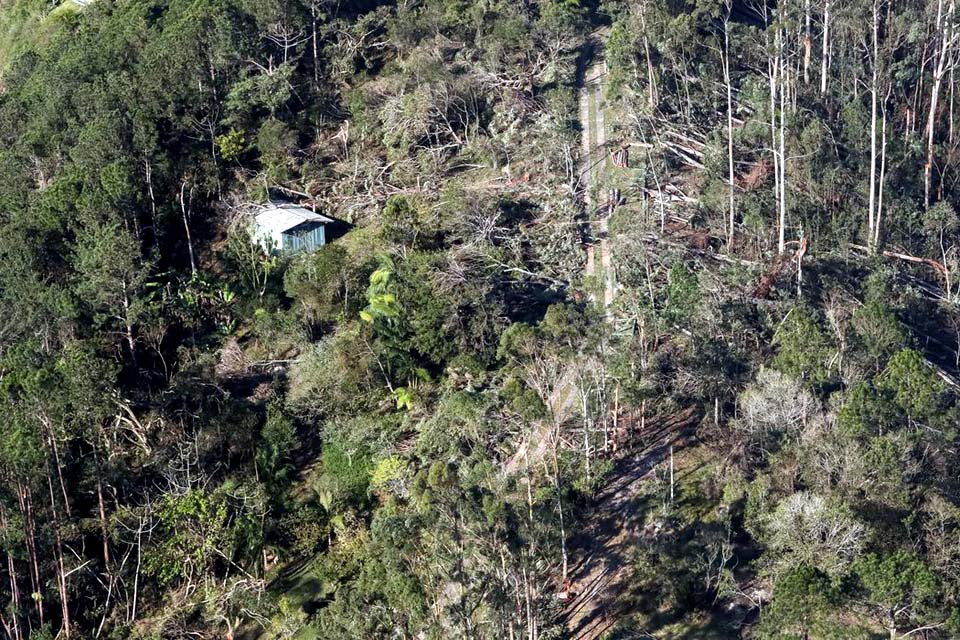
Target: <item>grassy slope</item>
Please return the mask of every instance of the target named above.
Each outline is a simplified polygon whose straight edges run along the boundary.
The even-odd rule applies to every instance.
[[[2,86],[2,79],[4,71],[19,52],[23,51],[26,43],[34,42],[41,38],[49,31],[55,17],[66,12],[79,10],[72,0],[67,0],[61,4],[56,5],[48,0],[0,0],[0,86]]]

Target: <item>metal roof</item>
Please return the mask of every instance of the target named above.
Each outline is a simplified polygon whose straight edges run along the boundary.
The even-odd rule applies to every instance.
[[[256,225],[262,229],[269,229],[281,232],[287,231],[305,222],[319,222],[325,224],[331,223],[335,221],[298,205],[290,203],[267,203],[255,217]]]

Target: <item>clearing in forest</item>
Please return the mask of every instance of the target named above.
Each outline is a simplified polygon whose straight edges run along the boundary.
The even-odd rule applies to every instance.
[[[610,164],[607,146],[604,91],[606,72],[606,63],[599,56],[592,61],[588,62],[583,75],[579,98],[582,133],[581,147],[583,162],[581,177],[583,183],[584,205],[588,228],[587,258],[584,278],[600,285],[600,294],[604,310],[608,313],[614,297],[615,285],[608,235],[608,208],[609,194],[605,193],[604,175]],[[599,44],[593,42],[586,45],[599,52]]]

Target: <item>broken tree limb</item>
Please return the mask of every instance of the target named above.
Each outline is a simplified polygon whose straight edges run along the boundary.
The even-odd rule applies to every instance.
[[[886,250],[883,250],[882,255],[913,263],[926,265],[937,271],[940,275],[945,277],[947,273],[946,267],[938,261],[932,259],[914,256],[908,254]],[[850,244],[851,248],[859,251],[870,252],[869,248],[862,245]]]
[[[946,267],[939,262],[928,258],[917,257],[906,254],[884,250],[886,251],[882,252],[884,256],[891,257],[910,262],[924,264],[932,268],[940,274],[940,275],[945,277],[947,273]]]
[[[764,299],[768,298],[771,292],[773,285],[784,269],[789,264],[795,259],[798,261],[798,265],[807,251],[808,243],[807,239],[804,238],[798,241],[791,241],[784,243],[784,247],[793,245],[797,245],[797,251],[791,256],[787,257],[786,253],[780,253],[774,261],[770,268],[761,278],[752,295],[753,298]]]

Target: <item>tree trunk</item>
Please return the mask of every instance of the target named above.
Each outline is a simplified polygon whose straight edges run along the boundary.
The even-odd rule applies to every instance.
[[[873,53],[872,68],[871,93],[870,153],[869,186],[870,191],[868,201],[868,247],[873,248],[873,237],[875,226],[876,205],[877,151],[877,117],[879,58],[879,0],[874,0],[872,15],[872,49]]]
[[[110,564],[109,541],[105,510],[105,503],[103,495],[102,472],[96,447],[94,447],[94,460],[96,479],[98,506],[98,510],[103,547],[103,555],[106,571],[110,573]]]
[[[671,506],[674,503],[675,495],[674,461],[674,452],[673,445],[671,445],[669,451],[669,472],[670,494],[670,502]]]
[[[534,619],[532,603],[532,597],[528,572],[526,566],[526,562],[521,567],[524,586],[524,595],[527,624],[527,640],[536,640],[536,627]]]
[[[645,0],[639,4],[639,12],[643,34],[643,43],[647,69],[648,81],[648,97],[651,110],[656,108],[658,101],[658,94],[655,71],[652,61],[645,17],[646,9],[646,2]]]
[[[947,266],[947,252],[944,240],[944,229],[941,227],[939,235],[939,244],[944,268],[944,272],[943,274],[945,283],[946,297],[947,301],[952,301],[952,287],[950,270]],[[960,361],[960,350],[957,351],[957,360]]]
[[[910,111],[908,119],[908,128],[903,142],[907,143],[909,139],[909,135],[916,132],[917,116],[920,112],[921,106],[921,101],[924,90],[925,72],[929,56],[926,55],[926,47],[924,47],[919,70],[917,76],[917,82],[913,93]]]
[[[188,182],[183,180],[180,191],[180,200],[182,215],[189,255],[191,273],[195,276],[197,271],[189,223],[190,208],[185,198],[185,193]],[[191,186],[190,195],[190,199],[192,203],[193,188]]]
[[[805,252],[806,240],[805,236],[801,233],[800,247],[797,253],[797,285],[796,294],[799,300],[802,296],[802,283],[803,273],[802,260]]]
[[[562,566],[562,580],[566,581],[568,574],[568,554],[566,542],[566,536],[562,496],[560,482],[557,449],[560,437],[558,425],[552,445],[553,461],[553,477],[558,507],[560,535],[560,546]]]
[[[886,98],[881,108],[882,119],[881,122],[881,155],[877,205],[875,227],[873,234],[873,244],[874,250],[878,249],[880,245],[881,222],[882,218],[885,174],[886,166],[887,130],[887,119]]]
[[[318,70],[319,64],[318,39],[317,24],[317,7],[315,2],[311,4],[312,47],[313,65],[314,88],[315,92],[319,90],[319,74]]]
[[[13,640],[22,640],[22,634],[19,623],[20,613],[20,594],[15,559],[14,561],[13,550],[5,545],[5,549],[7,558],[7,568],[11,594],[10,606],[12,617],[12,636]],[[9,534],[7,521],[5,511],[0,506],[0,530],[3,534],[3,539],[6,543]]]
[[[804,48],[803,65],[803,80],[805,85],[810,84],[810,66],[812,55],[812,39],[811,16],[811,0],[805,0],[804,15],[804,39],[803,44]]]
[[[136,344],[133,328],[130,318],[130,303],[128,295],[126,282],[122,284],[123,296],[123,303],[124,313],[123,318],[125,330],[125,337],[130,354],[132,363],[137,367]]]
[[[134,575],[132,601],[132,607],[128,622],[131,623],[135,622],[137,618],[137,613],[139,590],[139,582],[142,564],[142,540],[145,524],[142,516],[140,516],[138,522],[136,549],[136,563]]]
[[[778,253],[783,253],[785,249],[786,202],[786,166],[787,162],[785,150],[785,134],[786,124],[785,120],[786,104],[785,90],[787,83],[785,57],[783,49],[785,40],[784,36],[779,36],[778,56],[780,69],[779,73],[780,115],[779,146],[780,166],[779,196],[780,200],[780,213],[778,243]]]
[[[157,212],[156,199],[153,184],[153,169],[149,157],[144,157],[144,169],[145,179],[147,187],[147,191],[150,202],[150,229],[153,239],[155,247],[158,243],[159,233],[157,223]]]
[[[827,84],[829,64],[829,56],[830,42],[829,38],[830,28],[830,18],[831,0],[824,0],[823,24],[821,62],[820,94],[824,96],[827,92]]]
[[[954,142],[954,125],[955,103],[955,69],[953,64],[950,67],[948,84],[949,88],[949,108],[948,131],[948,144],[952,146]]]
[[[592,429],[590,411],[589,412],[587,392],[584,387],[584,380],[582,374],[578,376],[578,390],[580,395],[584,434],[583,440],[586,473],[588,478],[591,476],[591,450],[590,435]],[[556,429],[558,433],[557,438],[559,442],[559,424]]]
[[[35,533],[36,529],[33,516],[32,497],[30,490],[18,479],[17,483],[18,493],[18,502],[24,521],[26,545],[29,563],[31,587],[41,627],[44,622],[44,611],[38,558],[37,553]]]
[[[779,155],[777,148],[777,136],[776,113],[777,80],[778,66],[776,56],[768,58],[769,97],[770,101],[770,117],[771,149],[773,158],[775,198],[777,205],[778,226],[782,229],[783,214],[780,207],[780,181],[781,177]],[[783,235],[781,230],[779,233],[778,250],[783,241]],[[776,40],[774,45],[776,49]]]
[[[60,594],[62,619],[60,635],[68,639],[70,638],[70,621],[69,598],[66,579],[66,572],[63,554],[63,546],[61,532],[61,525],[55,501],[52,477],[48,468],[47,480],[52,518],[52,527],[54,532],[57,568],[57,583]]]
[[[49,446],[53,457],[64,506],[67,517],[71,517],[71,511],[69,503],[67,490],[66,490],[59,450],[53,426],[45,416],[41,415],[40,419],[45,428]]]
[[[943,13],[943,0],[938,0],[938,5],[936,23],[936,31],[940,37],[937,63],[933,70],[930,102],[926,129],[927,145],[927,155],[924,167],[924,182],[925,208],[929,209],[931,205],[932,175],[934,156],[935,126],[942,81],[947,69],[948,58],[952,55],[953,37],[953,27],[952,23],[955,6],[955,0],[950,0],[945,17]]]
[[[732,0],[726,0],[727,14],[724,23],[724,50],[722,56],[722,65],[726,87],[727,109],[727,144],[728,166],[728,196],[729,216],[728,243],[729,251],[733,248],[735,228],[735,210],[734,195],[735,183],[733,149],[733,107],[730,62],[729,21],[732,4]]]

